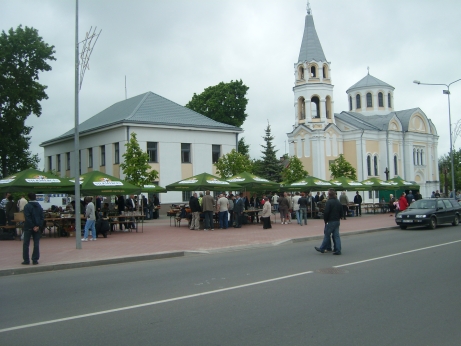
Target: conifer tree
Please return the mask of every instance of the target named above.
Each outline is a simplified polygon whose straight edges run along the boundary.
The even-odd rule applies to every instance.
[[[265,130],[266,134],[263,138],[266,144],[260,146],[264,149],[260,152],[264,155],[262,157],[258,162],[255,167],[255,174],[256,174],[269,180],[277,182],[281,182],[281,177],[282,165],[276,154],[278,150],[275,150],[273,143],[274,138],[271,134],[271,128],[269,122]]]

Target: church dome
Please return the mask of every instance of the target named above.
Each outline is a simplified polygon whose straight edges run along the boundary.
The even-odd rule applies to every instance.
[[[381,88],[390,89],[394,90],[395,88],[392,86],[388,84],[369,74],[366,75],[366,76],[349,88],[346,92],[347,93],[358,90],[359,89],[365,89],[373,87],[377,87]]]

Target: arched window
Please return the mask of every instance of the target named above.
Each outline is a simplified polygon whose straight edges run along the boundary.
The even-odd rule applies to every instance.
[[[303,120],[306,118],[305,105],[305,99],[302,97],[301,96],[298,100],[298,118],[299,120]]]
[[[378,176],[378,160],[377,156],[374,156],[374,175],[377,176]]]
[[[398,166],[397,157],[398,156],[394,155],[394,175],[397,176],[398,174]]]
[[[367,93],[366,96],[367,103],[367,107],[373,107],[372,102],[372,97],[371,93]]]
[[[367,172],[368,176],[371,176],[371,157],[369,154],[367,157]]]
[[[384,107],[383,98],[383,93],[379,92],[378,95],[378,106],[380,107]]]
[[[420,157],[419,153],[420,155],[420,151],[419,148],[416,152],[416,157],[417,155],[416,159],[417,165],[420,165]]]
[[[353,97],[349,96],[349,108],[351,112],[353,108],[352,103],[352,98]]]
[[[298,71],[298,79],[300,80],[304,79],[304,68],[303,66],[299,66]]]
[[[392,94],[388,93],[388,108],[391,108],[391,95]]]
[[[327,119],[331,119],[331,100],[330,96],[327,96],[325,100],[326,112],[326,117]]]
[[[312,118],[320,118],[320,101],[318,97],[316,96],[315,96],[311,98],[311,110]]]
[[[311,66],[310,70],[311,72],[311,76],[312,78],[316,78],[317,77],[316,68],[315,66]]]
[[[423,165],[424,165],[423,160],[423,149],[421,149],[420,152],[420,164]]]
[[[327,67],[325,64],[323,67],[323,78],[328,78],[328,72]]]
[[[357,94],[356,97],[356,108],[359,109],[361,108],[361,101],[360,94]]]
[[[413,164],[416,165],[416,149],[413,149]]]

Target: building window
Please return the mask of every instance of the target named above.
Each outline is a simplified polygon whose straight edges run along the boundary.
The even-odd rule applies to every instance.
[[[373,107],[372,102],[372,95],[371,93],[367,93],[366,96],[367,103],[367,107],[369,108]]]
[[[221,155],[221,146],[219,145],[212,145],[212,162],[215,163],[218,161]]]
[[[88,168],[92,168],[93,166],[93,152],[92,148],[89,148],[88,151]]]
[[[376,176],[380,175],[378,173],[378,160],[377,156],[374,156],[374,175]]]
[[[100,146],[100,164],[101,166],[105,166],[106,164],[106,158],[105,149],[105,145],[101,145],[103,146]]]
[[[353,108],[352,103],[352,98],[353,97],[349,96],[349,108],[351,112]]]
[[[48,156],[48,171],[52,171],[52,156]]]
[[[181,146],[181,162],[184,163],[191,163],[191,144],[189,143],[182,143]]]
[[[311,106],[312,118],[320,118],[320,101],[318,97],[316,96],[315,96],[311,98]]]
[[[388,108],[391,108],[391,95],[392,94],[388,93]]]
[[[371,157],[369,154],[367,157],[367,172],[368,176],[371,176]]]
[[[114,164],[119,164],[120,162],[120,156],[119,147],[119,143],[114,143]]]
[[[369,192],[368,190],[368,198],[370,199],[374,198],[373,197],[371,189]]]
[[[397,157],[395,154],[394,159],[394,175],[397,176],[398,174],[398,164]]]
[[[316,68],[315,66],[311,66],[310,70],[311,72],[311,76],[312,78],[316,78],[317,77]]]
[[[323,77],[324,79],[328,78],[328,70],[326,65],[324,65],[323,68]]]
[[[59,153],[57,156],[57,171],[60,172],[61,170],[61,156]]]
[[[380,107],[384,107],[383,94],[384,93],[379,92],[378,95],[378,106]]]
[[[420,152],[420,164],[423,165],[424,165],[423,160],[423,149],[421,149]]]
[[[357,94],[356,97],[356,108],[359,109],[361,108],[361,101],[360,94]]]
[[[157,155],[157,149],[158,143],[156,142],[147,142],[147,152],[149,156],[149,162],[153,162],[154,163],[158,162]]]
[[[70,152],[67,152],[66,155],[66,170],[70,170],[71,168],[71,164],[70,160],[71,162],[70,156],[71,158]]]
[[[304,78],[304,68],[301,64],[301,66],[299,66],[298,71],[298,78],[299,80],[303,80]]]
[[[302,97],[301,96],[298,100],[298,119],[300,120],[304,120],[305,118],[305,99]]]
[[[184,202],[188,202],[190,199],[192,195],[192,192],[190,191],[183,191],[182,194],[182,199]]]
[[[413,149],[413,165],[416,165],[416,149]]]

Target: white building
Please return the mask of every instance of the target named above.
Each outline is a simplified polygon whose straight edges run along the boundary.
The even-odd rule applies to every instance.
[[[94,170],[98,170],[117,177],[124,178],[120,166],[126,149],[125,144],[129,141],[131,132],[136,132],[140,147],[149,154],[151,167],[159,172],[159,179],[156,183],[163,186],[203,172],[216,173],[216,169],[213,164],[221,156],[237,148],[238,134],[243,132],[242,129],[215,121],[153,93],[148,92],[117,103],[100,112],[79,125],[80,135],[80,170],[81,174]],[[45,169],[57,171],[63,177],[72,177],[74,170],[74,128],[60,136],[41,143],[45,157]],[[180,192],[169,192],[159,196],[162,203],[172,203],[188,200],[188,195]]]
[[[303,163],[306,170],[313,176],[327,180],[331,180],[330,163],[342,154],[356,168],[358,180],[364,180],[375,176],[386,180],[385,170],[389,171],[389,179],[398,176],[407,180],[416,181],[421,187],[422,197],[429,197],[432,191],[439,189],[438,155],[437,151],[438,137],[435,126],[419,107],[397,111],[394,107],[394,87],[368,74],[346,91],[350,110],[334,114],[334,101],[331,64],[327,61],[315,28],[312,14],[308,5],[303,37],[298,60],[294,65],[295,84],[294,89],[294,122],[293,131],[287,134],[290,145],[290,155],[296,155]]]

